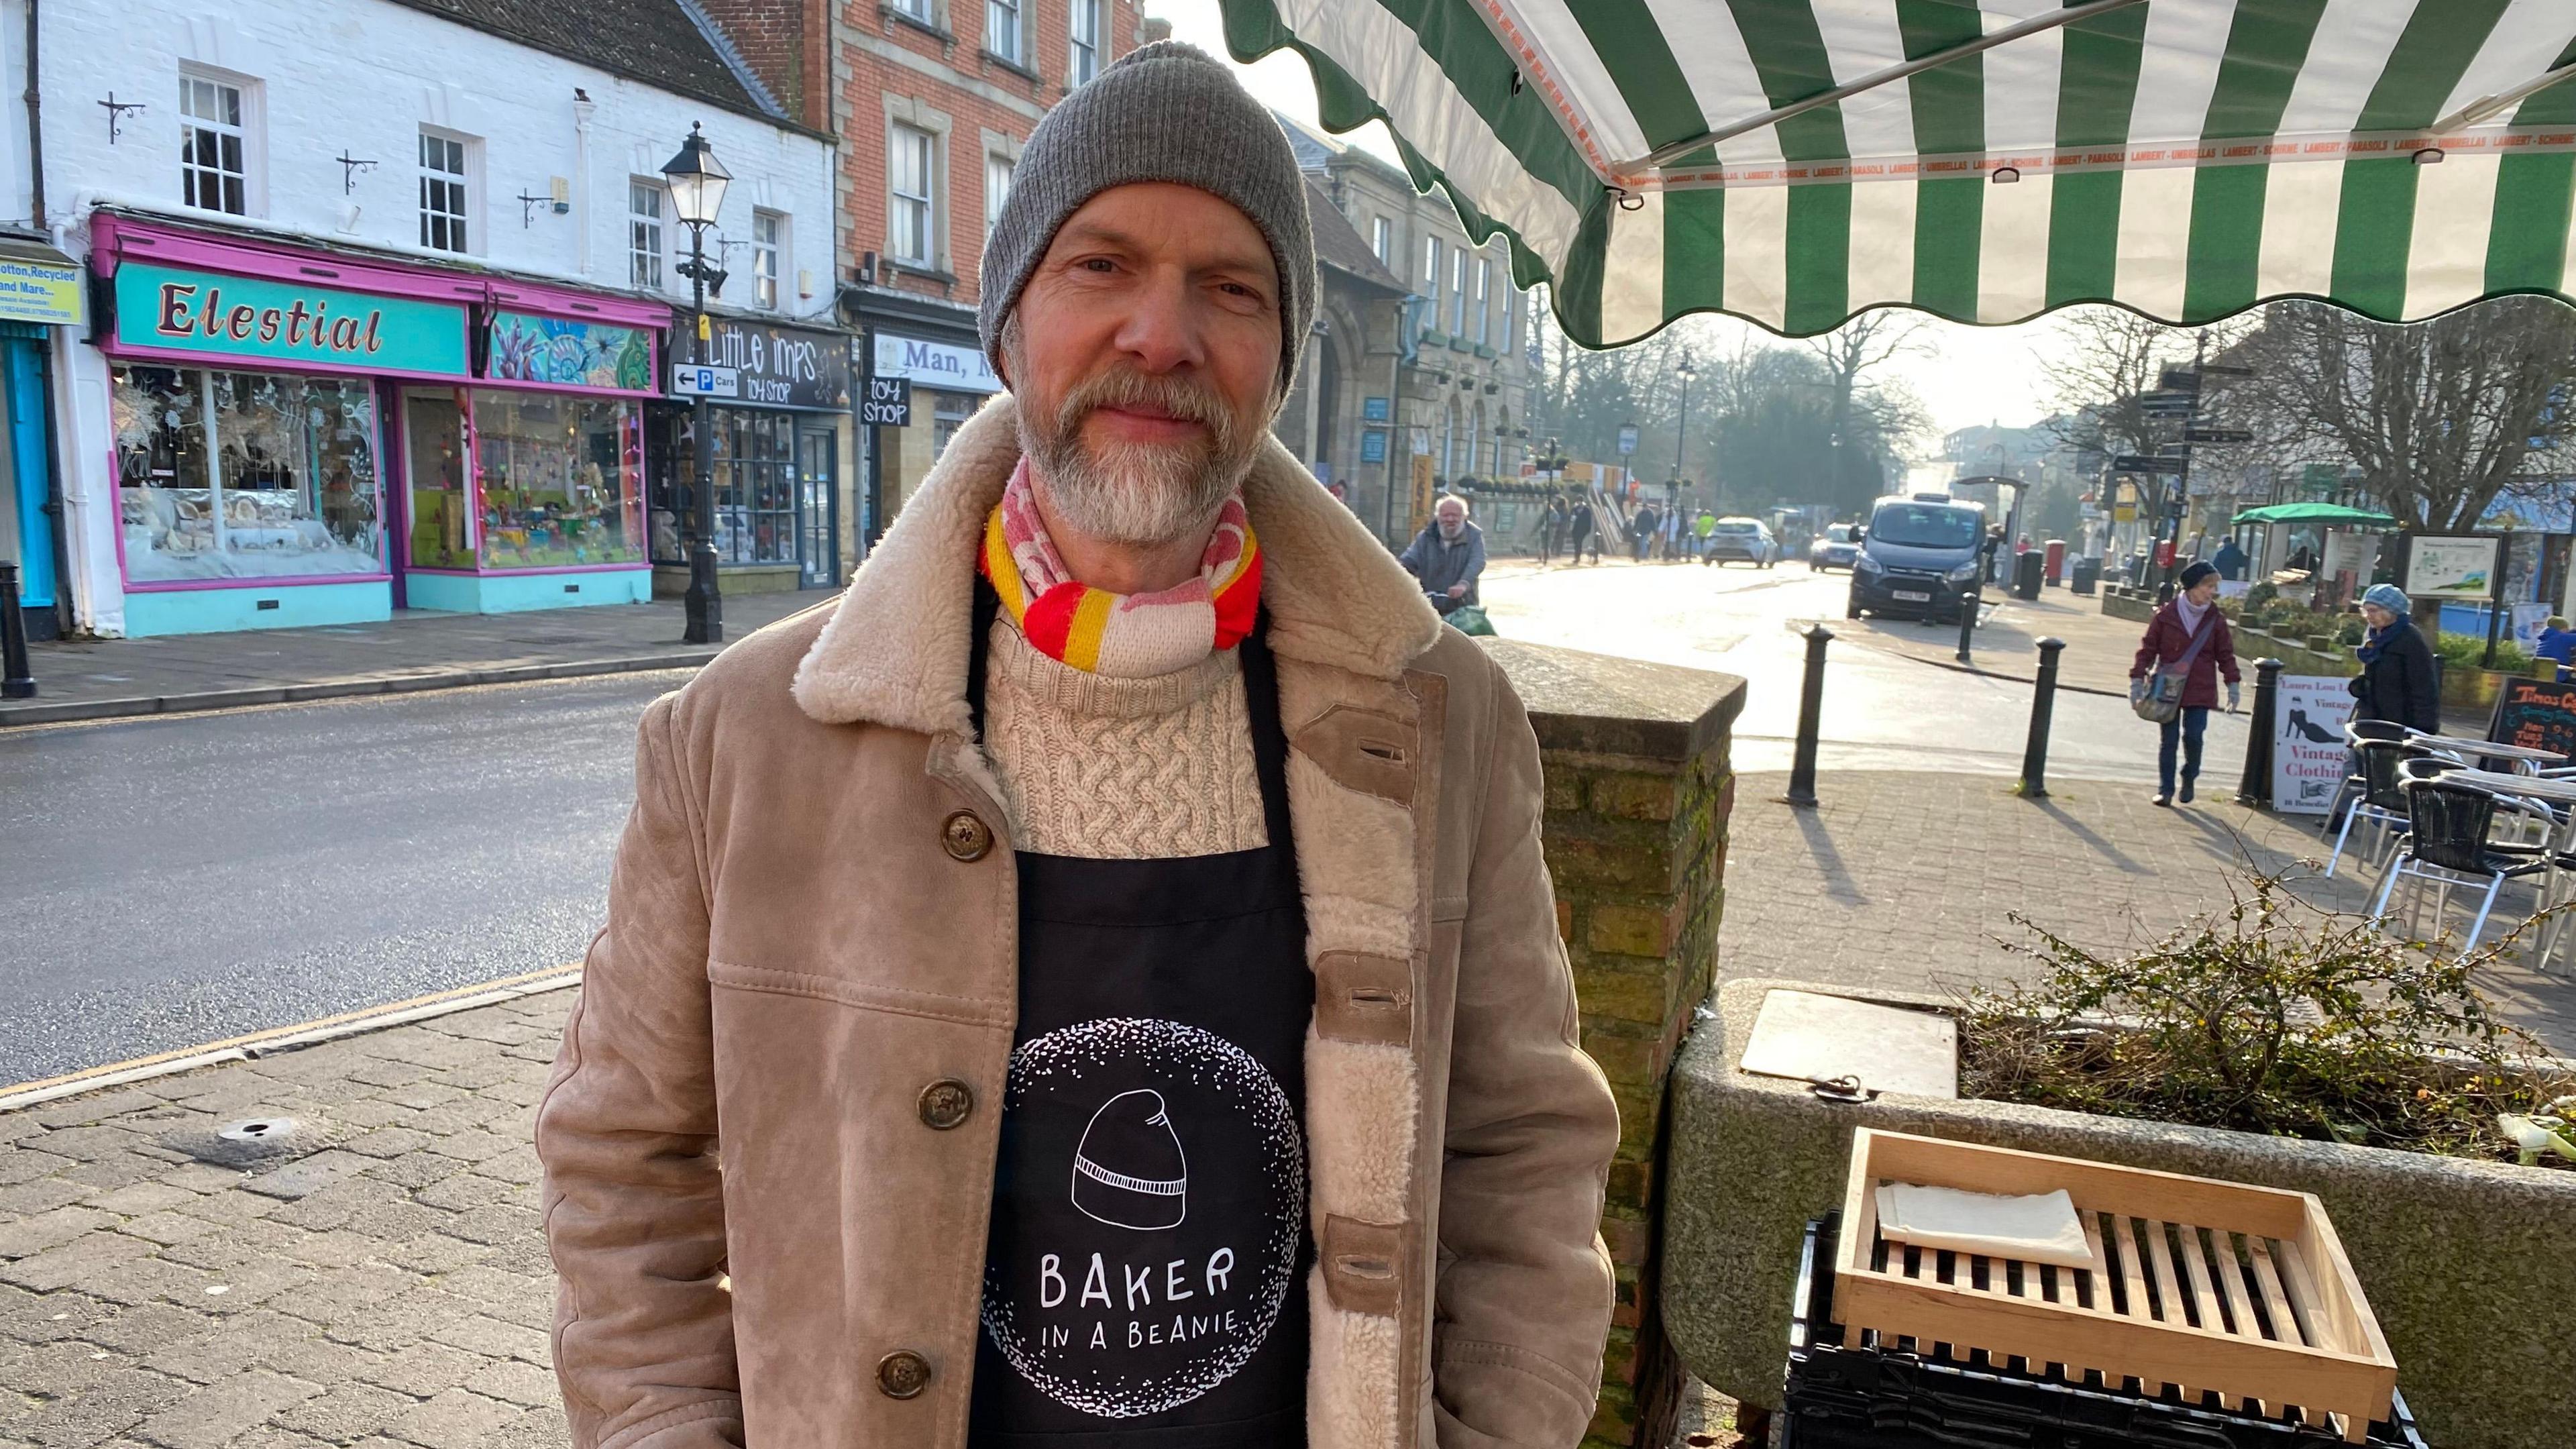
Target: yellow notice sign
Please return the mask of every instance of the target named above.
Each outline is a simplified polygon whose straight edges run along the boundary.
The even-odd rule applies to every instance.
[[[85,321],[85,292],[81,270],[77,264],[41,261],[0,254],[0,318],[42,324],[78,325]]]

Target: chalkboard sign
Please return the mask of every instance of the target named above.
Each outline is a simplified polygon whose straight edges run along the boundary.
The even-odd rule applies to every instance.
[[[2506,678],[2498,697],[2487,738],[2494,741],[2576,757],[2576,683],[2563,684],[2532,678]]]

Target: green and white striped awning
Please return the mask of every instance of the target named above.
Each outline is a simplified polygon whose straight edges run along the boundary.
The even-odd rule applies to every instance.
[[[1865,307],[1906,304],[1962,321],[2009,324],[2073,302],[2115,302],[2167,322],[2204,323],[2278,296],[2322,297],[2383,319],[2420,319],[2494,294],[2573,294],[2570,198],[2576,187],[2576,87],[2574,0],[2097,0],[2060,7],[2031,0],[1222,0],[1230,46],[1241,60],[1294,46],[1314,68],[1323,122],[1337,132],[1383,117],[1419,186],[1443,186],[1473,234],[1509,233],[1521,283],[1550,282],[1567,332],[1592,346],[1630,342],[1691,311],[1722,310],[1791,336],[1826,332]]]

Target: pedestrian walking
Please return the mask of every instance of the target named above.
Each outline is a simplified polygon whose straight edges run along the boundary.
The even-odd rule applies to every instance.
[[[1648,557],[1651,543],[1656,533],[1659,515],[1655,505],[1651,501],[1642,503],[1630,520],[1630,543],[1633,561],[1644,562]]]
[[[983,251],[980,341],[1007,389],[962,426],[840,600],[747,638],[642,715],[635,794],[576,1007],[534,1117],[545,1234],[563,1305],[551,1345],[573,1447],[681,1445],[1429,1445],[1575,1445],[1592,1421],[1615,1284],[1597,1229],[1620,1126],[1611,1091],[1575,1042],[1576,998],[1538,845],[1545,792],[1536,740],[1500,666],[1435,614],[1414,579],[1270,437],[1317,306],[1306,184],[1279,124],[1207,53],[1167,40],[1139,48],[1045,113]]]
[[[1693,554],[1705,564],[1708,560],[1711,539],[1715,530],[1717,519],[1711,510],[1703,508],[1698,511],[1693,527]]]
[[[1683,537],[1682,512],[1677,505],[1666,510],[1661,529],[1660,556],[1667,563],[1677,560],[1682,554],[1681,541]]]
[[[1588,546],[1596,564],[1600,561],[1600,537],[1602,530],[1597,515],[1598,505],[1587,496],[1574,502],[1571,507],[1569,563],[1580,564]]]
[[[1543,567],[1549,564],[1565,539],[1569,522],[1569,510],[1562,494],[1552,494],[1546,499],[1541,516],[1539,561]]]
[[[2240,674],[2228,622],[2216,602],[2220,578],[2212,564],[2196,560],[2181,573],[2179,593],[2152,616],[2133,662],[2131,692],[2133,709],[2160,726],[2159,789],[2152,802],[2159,807],[2191,802],[2202,761],[2203,740],[2209,713],[2218,703],[2217,680],[2224,675],[2228,712],[2239,708]]]
[[[2362,612],[2369,631],[2356,653],[2364,671],[2347,685],[2356,700],[2355,718],[2391,722],[2428,733],[2439,733],[2439,682],[2436,660],[2428,640],[2411,620],[2411,600],[2394,584],[2374,584],[2364,593]]]

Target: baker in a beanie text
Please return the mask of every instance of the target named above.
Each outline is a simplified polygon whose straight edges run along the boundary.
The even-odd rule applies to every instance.
[[[982,343],[1008,388],[961,428],[841,598],[753,634],[646,712],[609,901],[536,1123],[547,1237],[561,1282],[552,1350],[574,1443],[582,1449],[1573,1449],[1593,1416],[1614,1284],[1597,1228],[1619,1124],[1605,1079],[1577,1046],[1577,1006],[1540,845],[1541,763],[1525,710],[1477,644],[1443,625],[1415,579],[1270,436],[1317,306],[1305,186],[1281,129],[1215,59],[1166,41],[1141,48],[1053,108],[1033,131],[984,256]]]

